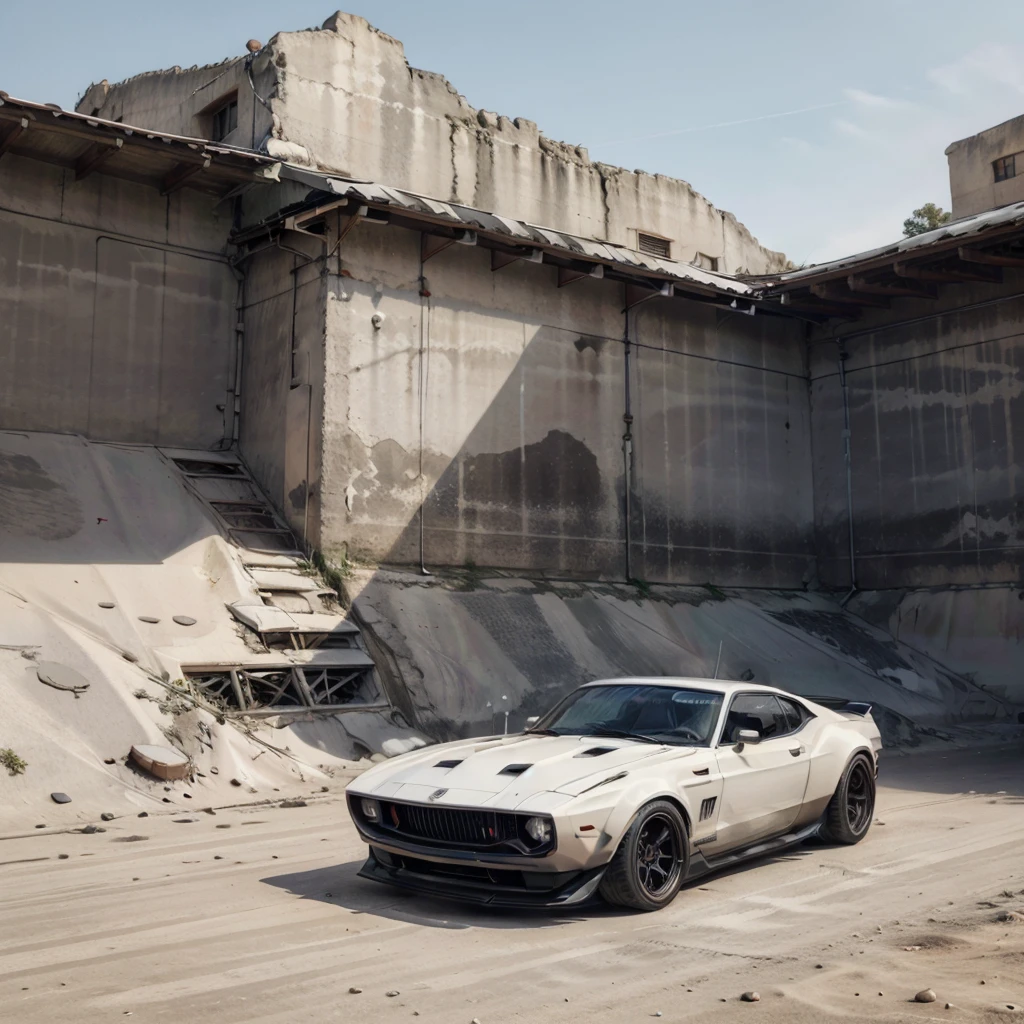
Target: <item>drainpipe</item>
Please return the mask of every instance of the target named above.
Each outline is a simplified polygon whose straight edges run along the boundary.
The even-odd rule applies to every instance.
[[[852,490],[852,443],[848,386],[845,365],[848,354],[842,341],[834,337],[837,347],[837,363],[842,395],[844,422],[843,432],[847,498],[850,589],[840,603],[844,608],[857,590]]]
[[[625,526],[624,531],[625,553],[625,577],[627,584],[633,578],[631,557],[632,471],[633,454],[632,441],[631,381],[630,377],[631,357],[631,341],[629,331],[629,311],[627,307],[625,315],[624,358],[624,412],[623,416],[624,430],[622,445],[624,465],[625,499]]]
[[[418,378],[419,402],[419,470],[421,502],[419,512],[419,539],[420,573],[425,576],[433,575],[425,568],[425,550],[424,527],[426,492],[424,478],[425,401],[427,381],[425,361],[429,347],[429,329],[430,293],[427,287],[424,272],[424,262],[421,254],[419,271],[420,319],[419,371]],[[422,233],[420,249],[422,254]]]

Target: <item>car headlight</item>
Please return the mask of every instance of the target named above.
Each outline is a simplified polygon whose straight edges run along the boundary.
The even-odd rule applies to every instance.
[[[365,799],[361,799],[361,808],[362,812],[368,821],[373,822],[377,822],[379,818],[379,808],[376,801]]]
[[[549,818],[535,816],[527,819],[524,826],[527,834],[539,844],[549,843],[552,838],[552,822]]]

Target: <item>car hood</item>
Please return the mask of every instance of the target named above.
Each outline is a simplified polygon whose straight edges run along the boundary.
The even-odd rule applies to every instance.
[[[441,804],[515,807],[535,794],[555,791],[572,797],[584,791],[592,781],[598,782],[634,765],[670,751],[675,756],[694,751],[690,748],[667,747],[628,739],[585,736],[549,736],[526,734],[495,739],[462,741],[423,749],[378,766],[354,782],[350,788],[364,794],[411,801],[428,800]]]

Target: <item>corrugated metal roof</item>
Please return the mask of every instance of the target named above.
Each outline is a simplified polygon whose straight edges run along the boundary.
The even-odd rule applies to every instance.
[[[807,282],[818,277],[853,270],[863,265],[887,259],[894,260],[902,256],[909,258],[925,255],[929,248],[943,248],[942,244],[960,240],[998,229],[1010,229],[1024,226],[1024,201],[948,223],[931,231],[897,241],[888,245],[833,261],[804,268],[779,275],[775,281],[768,284],[768,288]]]
[[[576,235],[461,205],[452,204],[403,190],[295,167],[283,164],[280,176],[343,197],[349,197],[370,205],[396,207],[413,215],[427,216],[449,222],[454,227],[475,230],[505,239],[511,244],[531,243],[538,247],[613,266],[619,265],[625,272],[664,281],[678,282],[682,288],[689,286],[695,290],[747,298],[755,297],[755,290],[746,283],[728,275],[706,271],[688,264],[636,251],[613,243]]]

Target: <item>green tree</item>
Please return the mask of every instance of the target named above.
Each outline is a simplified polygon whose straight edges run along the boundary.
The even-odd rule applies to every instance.
[[[912,216],[904,221],[903,228],[904,237],[912,237],[935,229],[949,222],[952,218],[952,214],[929,202],[914,210]]]

